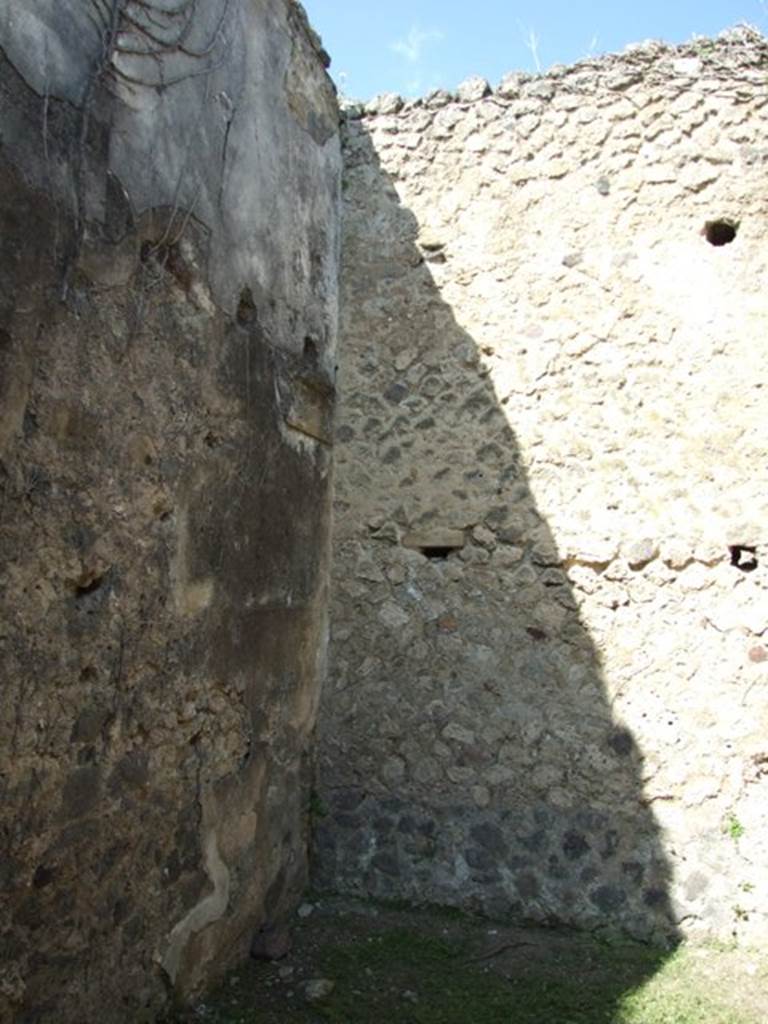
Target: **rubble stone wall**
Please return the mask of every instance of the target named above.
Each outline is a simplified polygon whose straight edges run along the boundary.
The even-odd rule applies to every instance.
[[[282,924],[305,886],[310,741],[325,658],[330,509],[330,431],[334,394],[340,154],[336,100],[316,38],[294,2],[117,3],[0,0],[0,686],[0,1018],[1,1022],[153,1022],[171,993],[187,1000]]]
[[[766,230],[768,226],[768,44],[749,29],[678,48],[649,44],[539,76],[510,75],[493,91],[481,79],[407,103],[392,95],[346,112],[341,398],[338,427],[331,679],[325,694],[317,769],[315,877],[320,886],[660,937],[709,935],[757,940],[768,936],[768,574]]]

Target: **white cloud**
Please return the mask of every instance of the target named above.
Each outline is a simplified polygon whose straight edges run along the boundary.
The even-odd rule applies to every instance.
[[[438,29],[423,30],[417,25],[413,25],[405,36],[391,44],[390,49],[410,63],[418,63],[421,59],[427,46],[431,43],[438,42],[443,39],[443,33]]]

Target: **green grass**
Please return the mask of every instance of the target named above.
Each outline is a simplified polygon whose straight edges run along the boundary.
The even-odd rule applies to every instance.
[[[745,835],[745,828],[735,815],[731,814],[726,820],[724,827],[724,829],[733,841],[737,841]]]
[[[328,952],[325,962],[328,976],[348,979],[321,1010],[321,1019],[334,1024],[386,1024],[396,1020],[411,1024],[704,1024],[744,1024],[736,1016],[675,984],[685,973],[676,956],[670,957],[657,974],[661,954],[630,942],[598,947],[585,944],[563,959],[560,970],[547,969],[545,976],[532,969],[527,975],[507,979],[466,961],[466,951],[458,944],[395,929],[359,947],[340,946]],[[372,997],[364,1001],[351,990],[364,972],[373,982]],[[419,1003],[408,1003],[402,999],[402,990],[418,993]],[[648,975],[651,979],[627,994],[627,987]]]
[[[342,940],[319,946],[314,959],[312,976],[330,978],[336,983],[333,993],[320,1003],[308,1004],[301,994],[301,984],[276,980],[276,965],[252,964],[243,968],[207,1004],[208,1009],[202,1019],[210,1024],[761,1024],[761,1018],[745,1010],[740,1013],[728,1007],[731,977],[717,975],[717,958],[727,955],[712,949],[707,960],[683,948],[671,955],[633,942],[599,943],[588,937],[554,935],[551,949],[539,938],[503,961],[500,955],[493,971],[488,960],[472,959],[470,945],[476,952],[478,932],[468,928],[466,939],[459,928],[444,938],[439,921],[429,929],[383,926],[372,934],[358,933],[352,927]]]
[[[472,1019],[473,1013],[478,1023],[501,1024],[509,1021],[510,994],[507,985],[501,980],[461,965],[462,946],[433,936],[426,936],[396,928],[354,947],[340,946],[328,951],[324,959],[330,978],[346,974],[351,980],[364,978],[369,995],[364,1015],[356,1018],[360,1011],[360,997],[354,994],[350,984],[338,987],[333,1001],[323,1008],[325,1020],[338,1024],[346,1024],[356,1019],[374,1022],[392,1021],[395,1006],[401,1020],[419,1024],[458,1024]],[[403,997],[404,992],[415,992],[419,1001],[412,1002]]]
[[[694,975],[691,953],[683,950],[669,959],[658,973],[635,991],[628,993],[621,999],[616,1024],[699,1024],[760,1024],[758,1018],[751,1015],[739,1014],[727,1006],[732,978],[722,978],[718,993],[710,991]]]

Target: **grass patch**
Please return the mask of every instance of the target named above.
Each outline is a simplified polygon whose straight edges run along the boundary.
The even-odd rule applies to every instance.
[[[729,986],[721,987],[727,981],[723,977],[716,989],[703,978],[699,978],[695,958],[689,950],[681,950],[667,961],[658,973],[634,991],[626,994],[619,1002],[616,1024],[701,1024],[760,1024],[758,1018],[747,1012],[737,1012],[720,1001],[728,998]]]
[[[729,998],[734,984],[732,954],[712,948],[665,953],[631,941],[599,942],[582,934],[540,930],[490,931],[487,921],[448,920],[442,915],[411,911],[410,918],[391,907],[369,917],[352,915],[301,923],[296,950],[287,961],[275,964],[249,963],[233,974],[215,995],[187,1019],[212,1024],[763,1024],[765,1018],[750,1005],[739,1007]],[[313,977],[333,980],[334,990],[322,1000],[309,1003],[305,997],[306,982]]]

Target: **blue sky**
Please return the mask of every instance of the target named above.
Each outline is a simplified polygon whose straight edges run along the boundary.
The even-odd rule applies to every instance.
[[[367,99],[380,92],[393,91],[406,95],[421,95],[435,87],[453,88],[471,74],[480,74],[494,84],[509,70],[546,70],[552,64],[573,62],[587,56],[623,49],[626,44],[654,37],[680,43],[695,34],[712,35],[743,20],[768,33],[768,0],[473,0],[351,0],[303,0],[310,18],[332,57],[332,75],[346,96]]]

